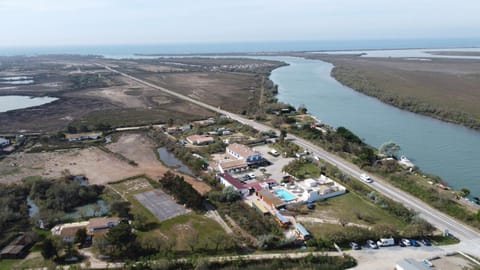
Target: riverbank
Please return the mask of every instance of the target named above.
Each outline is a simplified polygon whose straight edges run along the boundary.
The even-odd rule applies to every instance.
[[[311,59],[318,59],[334,64],[331,76],[344,85],[369,96],[374,97],[390,105],[409,111],[452,123],[459,124],[480,131],[480,93],[476,90],[480,82],[478,70],[480,69],[480,61],[476,60],[456,59],[443,59],[435,58],[427,59],[405,58],[372,58],[347,55],[315,55],[309,54],[304,57]]]

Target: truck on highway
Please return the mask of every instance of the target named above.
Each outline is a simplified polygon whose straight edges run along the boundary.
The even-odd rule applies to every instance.
[[[377,245],[383,247],[396,245],[395,244],[394,238],[390,237],[391,238],[381,238],[379,239],[381,240],[377,241]]]

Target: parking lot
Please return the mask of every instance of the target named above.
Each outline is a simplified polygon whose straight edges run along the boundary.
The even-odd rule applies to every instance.
[[[284,158],[281,156],[275,157],[268,153],[272,148],[268,145],[263,145],[252,148],[256,151],[262,154],[262,156],[268,160],[272,163],[270,166],[260,167],[266,169],[265,173],[269,174],[271,178],[279,182],[280,182],[285,175],[282,171],[283,167],[292,161],[295,158]],[[259,168],[252,171],[255,175],[259,176],[263,175]]]
[[[178,204],[168,195],[159,189],[152,190],[134,195],[137,200],[152,213],[161,221],[162,221],[187,212],[187,209],[182,206]]]

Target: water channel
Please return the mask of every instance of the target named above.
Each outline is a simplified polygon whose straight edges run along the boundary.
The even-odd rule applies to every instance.
[[[333,65],[322,61],[290,57],[259,57],[287,62],[289,66],[282,67],[273,71],[270,78],[279,86],[278,100],[297,106],[302,104],[306,105],[310,113],[327,124],[337,127],[342,125],[353,131],[367,143],[377,148],[383,143],[391,140],[400,144],[404,154],[425,172],[439,175],[451,185],[456,188],[468,187],[474,196],[478,196],[480,192],[480,132],[475,131],[458,125],[447,123],[399,109],[357,92],[352,89],[341,84],[329,75]]]

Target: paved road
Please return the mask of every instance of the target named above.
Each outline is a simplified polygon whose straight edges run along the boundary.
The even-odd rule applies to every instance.
[[[414,210],[419,213],[422,217],[442,231],[446,229],[455,236],[461,240],[460,244],[448,247],[448,250],[461,250],[473,255],[480,256],[480,233],[468,226],[450,217],[431,207],[422,201],[397,188],[393,187],[380,177],[376,177],[374,182],[370,184],[372,188],[394,200],[400,202],[409,208]],[[207,104],[156,85],[116,70],[108,66],[97,63],[106,69],[131,79],[139,83],[164,92],[179,98],[193,103],[208,109],[227,116],[237,121],[250,126],[260,131],[264,131],[273,130],[279,132],[271,127],[254,121]],[[366,173],[353,164],[333,154],[326,151],[310,142],[293,135],[288,135],[289,138],[295,141],[298,145],[307,149],[314,154],[336,166],[342,171],[347,174],[358,179],[362,173]]]

